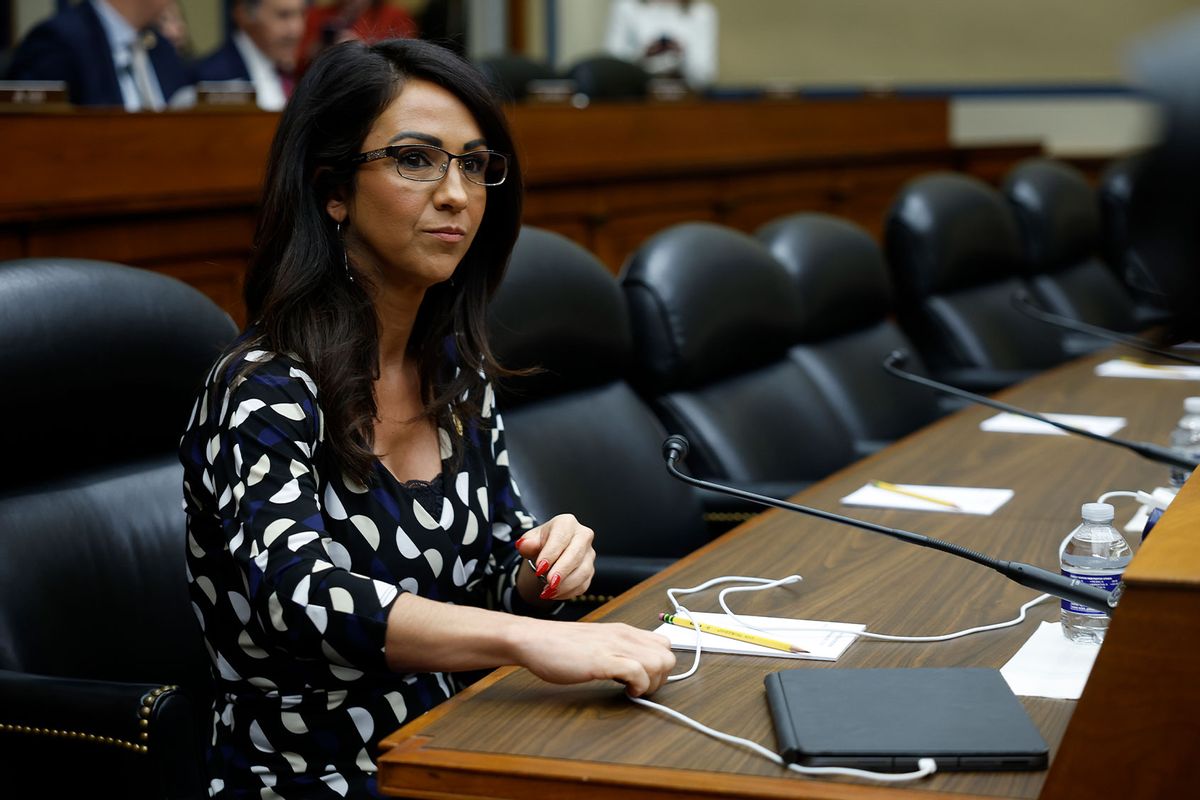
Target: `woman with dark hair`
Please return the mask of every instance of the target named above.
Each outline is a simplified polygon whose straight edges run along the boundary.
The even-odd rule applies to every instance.
[[[223,797],[354,797],[376,794],[374,760],[379,739],[455,693],[456,673],[515,663],[556,684],[614,678],[638,696],[658,689],[675,663],[666,639],[625,625],[549,621],[560,601],[585,592],[593,572],[592,532],[568,514],[538,526],[523,510],[508,472],[502,422],[494,407],[491,380],[505,374],[488,349],[484,315],[520,228],[521,174],[502,113],[473,67],[443,48],[415,39],[338,45],[316,59],[283,113],[270,154],[263,204],[245,291],[251,326],[211,371],[182,440],[190,593],[211,656],[217,687],[209,762],[212,794]]]

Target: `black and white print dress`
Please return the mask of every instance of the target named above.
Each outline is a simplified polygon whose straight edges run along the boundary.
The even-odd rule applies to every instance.
[[[210,795],[231,798],[355,797],[376,795],[374,760],[379,740],[455,693],[454,676],[442,673],[396,674],[386,667],[384,651],[386,621],[391,605],[402,591],[445,602],[533,613],[513,587],[520,561],[512,534],[534,527],[509,476],[502,426],[489,384],[482,399],[483,425],[465,429],[466,451],[456,474],[448,474],[449,437],[439,430],[444,471],[432,485],[401,484],[377,460],[369,486],[359,485],[328,468],[323,449],[323,418],[315,383],[296,360],[264,351],[250,351],[241,360],[256,362],[246,375],[233,379],[242,363],[222,359],[210,373],[181,442],[190,598],[204,635],[218,687],[209,755]]]

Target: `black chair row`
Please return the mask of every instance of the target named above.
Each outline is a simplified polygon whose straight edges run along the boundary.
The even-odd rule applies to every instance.
[[[1116,270],[1105,263],[1100,201],[1079,171],[1054,160],[1034,159],[1015,166],[999,191],[974,178],[956,173],[931,174],[914,179],[901,190],[889,213],[886,226],[886,253],[898,290],[898,319],[938,378],[981,391],[994,391],[1050,366],[1103,345],[1100,340],[1062,332],[1021,312],[1014,303],[1014,295],[1025,290],[1043,309],[1068,318],[1119,331],[1137,331],[1157,320],[1154,310],[1139,304]],[[1117,213],[1110,228],[1120,225]]]
[[[480,59],[478,65],[504,99],[511,101],[521,101],[531,95],[538,82],[553,81],[568,81],[574,91],[596,100],[635,100],[647,97],[651,76],[639,65],[607,55],[592,55],[581,58],[561,72],[545,62],[520,55],[510,54],[493,56]]]
[[[540,519],[570,510],[596,530],[597,572],[593,588],[600,597],[629,587],[705,541],[704,510],[725,516],[748,510],[716,496],[701,498],[666,474],[660,447],[668,432],[687,434],[692,446],[687,466],[695,474],[782,498],[935,419],[939,412],[932,394],[888,377],[880,363],[892,349],[913,349],[892,321],[888,281],[879,248],[862,229],[827,215],[799,215],[763,230],[761,241],[729,228],[705,223],[680,224],[656,235],[632,256],[619,282],[588,250],[556,233],[528,227],[522,231],[507,274],[492,304],[490,325],[495,353],[512,369],[539,368],[533,376],[507,381],[501,392],[511,463],[531,512]]]

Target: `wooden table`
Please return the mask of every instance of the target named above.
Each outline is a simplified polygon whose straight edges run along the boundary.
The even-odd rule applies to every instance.
[[[657,713],[635,706],[615,686],[603,683],[564,687],[545,684],[523,669],[502,669],[384,740],[379,784],[388,792],[410,797],[603,798],[761,798],[972,797],[1181,797],[1200,786],[1195,732],[1200,720],[1200,694],[1194,676],[1200,657],[1200,539],[1190,535],[1200,520],[1200,490],[1192,481],[1137,555],[1127,574],[1129,585],[1081,701],[1021,698],[1052,750],[1049,772],[943,773],[913,785],[890,787],[849,778],[812,780],[785,772],[756,755],[700,735]],[[991,411],[968,408],[839,473],[797,496],[802,503],[955,541],[993,555],[1054,568],[1059,541],[1078,521],[1079,506],[1108,490],[1165,486],[1168,469],[1116,448],[1078,438],[985,433],[977,426]],[[869,630],[903,634],[937,634],[1010,618],[1034,593],[976,565],[867,532],[773,510],[738,528],[592,614],[592,618],[653,628],[656,613],[668,608],[665,590],[728,574],[777,578],[797,571],[803,583],[736,599],[738,612],[867,623]],[[1043,620],[1057,620],[1058,604],[1047,601],[1021,626],[938,644],[857,642],[834,664],[739,656],[707,655],[697,675],[659,690],[654,699],[718,729],[775,747],[762,682],[765,673],[783,668],[1002,667]],[[1035,410],[1128,416],[1120,436],[1163,442],[1196,383],[1097,378],[1094,357],[1060,367],[1001,396]],[[901,482],[1014,488],[1015,496],[992,517],[840,507],[839,499],[872,478]],[[717,610],[715,593],[688,603],[693,610]],[[1135,510],[1131,501],[1117,501],[1119,523]],[[691,657],[680,653],[680,672]]]

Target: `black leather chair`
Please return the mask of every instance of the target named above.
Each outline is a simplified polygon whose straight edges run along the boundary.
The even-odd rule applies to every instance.
[[[994,392],[1068,358],[1055,329],[1022,313],[1013,305],[1013,294],[1026,288],[1021,278],[1021,255],[1019,234],[1010,209],[999,192],[975,178],[955,173],[934,173],[914,179],[903,187],[889,210],[886,226],[886,254],[898,291],[898,319],[936,378],[978,391]]]
[[[643,68],[636,64],[607,55],[595,55],[580,59],[566,71],[566,75],[576,83],[577,91],[595,100],[635,100],[645,98],[648,92],[650,76]]]
[[[5,795],[16,797],[76,797],[109,791],[124,798],[190,798],[204,795],[203,744],[210,723],[211,685],[208,658],[187,596],[182,474],[176,451],[195,393],[217,354],[237,332],[230,318],[202,294],[170,277],[109,263],[64,259],[27,259],[0,263],[0,450],[6,456],[0,464],[0,751]]]
[[[1037,303],[1050,312],[1076,320],[1118,331],[1134,331],[1138,328],[1134,301],[1117,277],[1100,257],[1101,243],[1099,205],[1096,194],[1083,174],[1070,165],[1051,159],[1038,158],[1025,160],[1010,171],[1003,184],[1003,191],[1013,210],[1021,235],[1027,282]],[[1108,342],[1090,337],[1066,335],[1063,340],[1070,352],[1087,352],[1106,346]]]
[[[913,346],[891,317],[893,309],[892,288],[880,248],[866,231],[850,222],[828,214],[800,213],[774,220],[758,230],[756,236],[787,271],[797,288],[800,313],[799,343],[790,349],[791,358],[801,365],[854,438],[855,449],[861,456],[874,452],[935,419],[940,413],[936,397],[926,389],[898,380],[882,370],[881,363],[895,349],[910,353],[909,369],[924,370]]]
[[[783,498],[855,460],[852,438],[810,377],[787,355],[802,331],[799,292],[784,269],[758,241],[733,229],[706,223],[686,223],[663,230],[641,246],[625,265],[622,280],[633,324],[638,385],[649,397],[672,432],[685,434],[692,445],[687,465],[696,476],[724,481]]]
[[[529,82],[541,80],[553,80],[559,77],[554,68],[547,63],[517,54],[506,54],[493,56],[480,59],[477,65],[494,86],[502,99],[511,102],[523,100],[529,95]]]
[[[706,541],[703,507],[692,489],[667,475],[660,449],[667,434],[654,415],[625,380],[631,357],[629,322],[620,288],[611,273],[589,252],[559,234],[526,226],[521,233],[508,270],[489,311],[489,330],[493,348],[502,364],[511,369],[538,368],[534,374],[503,380],[497,397],[504,420],[511,467],[528,510],[542,522],[559,513],[572,513],[595,531],[596,575],[589,593],[592,600],[603,600],[652,575]]]
[[[1097,193],[1100,209],[1101,248],[1105,259],[1135,300],[1135,326],[1139,329],[1166,322],[1170,317],[1165,296],[1146,266],[1135,244],[1130,228],[1131,207],[1139,175],[1143,167],[1144,156],[1132,156],[1111,162],[1100,177]]]

